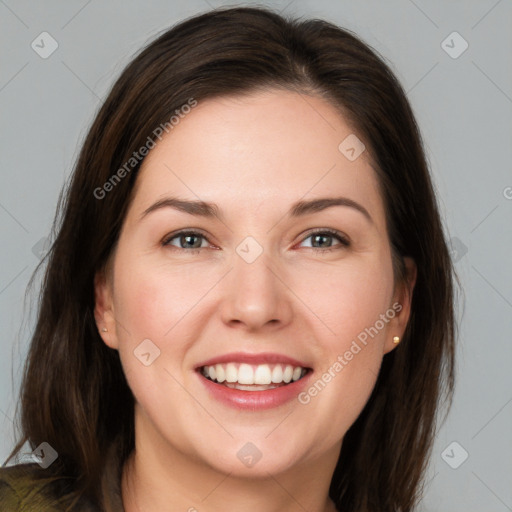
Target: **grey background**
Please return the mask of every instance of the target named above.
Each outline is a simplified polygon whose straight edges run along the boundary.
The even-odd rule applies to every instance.
[[[404,86],[421,127],[457,269],[465,291],[459,306],[460,332],[458,352],[458,377],[453,409],[438,434],[431,461],[425,498],[418,510],[454,512],[503,512],[512,509],[512,382],[510,368],[512,361],[512,274],[510,267],[512,244],[512,29],[512,0],[450,1],[395,0],[386,2],[370,1],[287,0],[261,3],[291,15],[326,18],[359,34],[386,58]],[[3,332],[0,350],[0,458],[3,463],[13,443],[13,422],[21,369],[34,320],[34,296],[23,311],[24,290],[49,232],[60,188],[70,173],[80,143],[103,97],[128,60],[146,41],[174,23],[199,12],[226,4],[212,0],[194,0],[184,5],[176,1],[49,1],[0,0],[0,67],[1,149],[0,230],[2,242],[0,272],[0,324]],[[30,47],[44,30],[58,42],[58,49],[45,60]],[[467,50],[454,59],[440,44],[455,30],[470,44]],[[443,47],[453,53],[461,50],[462,40],[449,37]],[[464,450],[470,455],[463,463]]]

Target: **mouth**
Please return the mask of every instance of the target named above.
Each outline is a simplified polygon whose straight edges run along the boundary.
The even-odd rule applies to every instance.
[[[295,366],[288,364],[263,364],[257,365],[235,362],[219,363],[213,365],[205,365],[199,368],[199,372],[207,379],[215,383],[231,389],[254,392],[255,391],[264,391],[286,386],[299,380],[306,376],[310,369],[300,366]]]
[[[216,400],[235,409],[243,409],[253,411],[267,409],[280,406],[297,398],[299,394],[306,386],[313,372],[312,368],[305,363],[288,357],[276,354],[252,354],[239,353],[229,354],[203,362],[194,369],[211,397]]]

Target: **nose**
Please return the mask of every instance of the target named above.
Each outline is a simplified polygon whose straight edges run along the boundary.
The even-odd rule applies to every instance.
[[[287,285],[283,270],[279,271],[279,266],[263,252],[255,261],[249,263],[235,253],[234,260],[234,267],[227,277],[227,281],[224,283],[223,298],[220,311],[223,322],[231,327],[243,328],[252,332],[262,329],[278,329],[288,324],[292,317],[292,304],[293,294]]]

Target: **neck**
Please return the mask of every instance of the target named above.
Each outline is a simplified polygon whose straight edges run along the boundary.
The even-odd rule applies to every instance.
[[[125,512],[147,512],[157,510],[163,512],[179,510],[190,512],[223,512],[227,509],[248,512],[259,512],[263,510],[270,512],[335,512],[336,508],[328,496],[328,492],[339,449],[335,450],[320,460],[310,461],[277,474],[266,472],[266,476],[255,478],[240,477],[231,472],[223,473],[192,456],[180,451],[166,442],[154,431],[150,431],[146,422],[136,415],[136,448],[124,466],[122,478],[122,497]]]

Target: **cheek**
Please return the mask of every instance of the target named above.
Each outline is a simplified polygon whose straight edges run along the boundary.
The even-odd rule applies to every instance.
[[[193,272],[176,265],[172,266],[163,262],[149,263],[143,258],[123,258],[119,262],[116,270],[114,295],[116,318],[119,324],[117,331],[119,352],[123,367],[131,388],[140,403],[146,403],[145,397],[156,403],[160,400],[165,400],[165,396],[171,389],[179,393],[179,387],[170,375],[180,376],[187,361],[187,353],[200,334],[202,324],[197,317],[205,314],[204,307],[207,301],[201,300],[215,284],[217,277],[211,272],[207,275],[200,271]],[[139,347],[146,340],[151,340],[149,347],[158,355],[150,366],[145,367],[135,355],[142,353]],[[166,390],[163,397],[162,390]]]
[[[153,414],[158,411],[168,426],[174,426],[176,411],[169,404],[169,396],[181,396],[182,391],[172,376],[179,375],[179,369],[190,343],[183,333],[187,323],[187,314],[202,295],[190,278],[176,271],[171,273],[160,266],[141,265],[143,260],[125,258],[119,261],[115,277],[114,304],[118,326],[119,354],[128,383],[138,403]],[[148,352],[150,364],[146,366],[140,358]],[[143,345],[144,350],[139,349]]]
[[[354,339],[361,333],[367,332],[390,307],[393,289],[393,280],[391,267],[383,257],[380,262],[377,258],[360,259],[336,268],[332,266],[325,271],[312,273],[310,277],[303,275],[300,283],[296,283],[295,287],[300,287],[299,295],[307,298],[307,304],[313,313],[320,320],[319,324],[324,326],[322,337],[330,352],[343,350]],[[385,326],[378,322],[379,331],[386,331]]]
[[[322,321],[316,338],[322,347],[322,364],[315,379],[302,397],[301,402],[307,407],[315,408],[315,414],[320,418],[329,417],[332,424],[338,426],[329,434],[335,437],[341,432],[345,432],[356,419],[364,407],[374,387],[383,357],[383,346],[388,330],[388,323],[393,317],[394,311],[390,310],[393,287],[391,268],[375,259],[373,263],[359,261],[330,272],[329,276],[317,273],[314,278],[304,282],[303,294],[309,287],[308,306]]]
[[[115,302],[116,317],[135,338],[147,338],[164,341],[169,337],[169,333],[194,307],[211,284],[198,273],[183,272],[179,267],[143,265],[135,261],[127,261],[125,265],[120,266],[120,270],[116,278]]]

